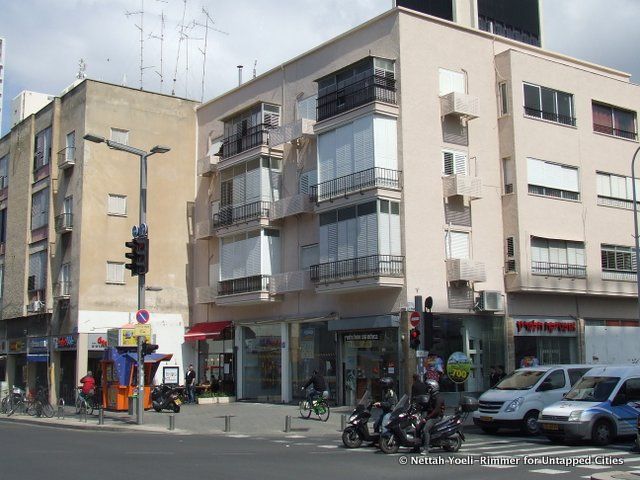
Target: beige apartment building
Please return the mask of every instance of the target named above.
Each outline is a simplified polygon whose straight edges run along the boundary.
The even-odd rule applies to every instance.
[[[78,81],[36,113],[29,115],[0,140],[0,175],[3,187],[0,193],[0,268],[2,308],[0,326],[0,378],[10,385],[32,387],[49,385],[53,398],[61,397],[73,402],[75,386],[88,369],[99,375],[108,329],[129,324],[137,306],[137,281],[125,268],[125,242],[131,239],[131,228],[139,222],[139,157],[82,140],[87,132],[146,150],[159,144],[171,147],[170,153],[149,157],[147,215],[150,243],[150,268],[146,284],[156,288],[146,294],[154,334],[161,351],[174,354],[170,364],[182,366],[182,344],[189,313],[187,264],[190,235],[187,220],[194,199],[195,155],[195,102],[91,80]]]
[[[526,364],[629,362],[638,338],[630,170],[631,157],[638,146],[636,112],[640,104],[640,89],[629,82],[630,75],[400,7],[393,9],[198,107],[198,178],[193,276],[195,290],[191,332],[200,378],[217,377],[241,398],[287,402],[302,397],[301,387],[316,368],[328,379],[332,399],[348,405],[383,376],[392,376],[405,389],[418,362],[408,346],[407,311],[423,308],[414,299],[432,297],[434,320],[432,352],[446,361],[452,352],[464,352],[472,361],[471,377],[459,389],[475,393],[488,388],[489,365],[504,364],[508,370]],[[443,390],[455,392],[456,386],[444,377]]]

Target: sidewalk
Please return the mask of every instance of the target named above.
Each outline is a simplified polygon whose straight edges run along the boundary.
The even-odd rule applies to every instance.
[[[65,419],[58,419],[56,415],[50,419],[16,415],[9,417],[0,414],[0,422],[18,422],[67,428],[113,431],[132,431],[152,433],[169,433],[187,435],[193,434],[212,435],[249,435],[272,436],[298,435],[313,436],[330,436],[338,438],[340,434],[341,416],[352,413],[352,407],[333,407],[328,422],[322,422],[313,414],[310,419],[300,419],[298,407],[294,405],[283,405],[238,402],[229,404],[205,405],[183,405],[180,413],[175,414],[175,431],[168,431],[170,412],[158,413],[152,410],[144,412],[144,425],[137,425],[135,416],[131,417],[126,413],[104,411],[104,425],[98,425],[98,413],[87,417],[86,423],[69,407],[65,408]],[[291,416],[290,432],[284,433],[286,416]],[[224,432],[225,416],[230,416],[230,432]],[[464,425],[473,425],[470,416]]]

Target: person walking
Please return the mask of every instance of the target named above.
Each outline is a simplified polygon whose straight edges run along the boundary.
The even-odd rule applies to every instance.
[[[190,364],[187,371],[185,379],[185,383],[187,392],[188,403],[196,403],[195,396],[195,380],[196,376],[194,368],[192,364]]]

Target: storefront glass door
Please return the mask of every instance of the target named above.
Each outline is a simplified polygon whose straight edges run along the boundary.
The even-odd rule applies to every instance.
[[[243,398],[267,402],[281,402],[281,369],[282,349],[281,324],[274,325],[263,325],[247,327],[243,327]]]

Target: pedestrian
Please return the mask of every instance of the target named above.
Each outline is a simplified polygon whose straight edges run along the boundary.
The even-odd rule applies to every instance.
[[[187,391],[188,403],[196,403],[195,396],[195,380],[196,376],[194,368],[192,364],[190,364],[187,371],[185,381]]]
[[[500,380],[497,367],[491,364],[490,369],[490,373],[489,378],[490,388],[494,388],[499,382]]]
[[[496,369],[498,378],[498,382],[502,381],[506,376],[505,369],[506,368],[502,365],[498,365]]]

